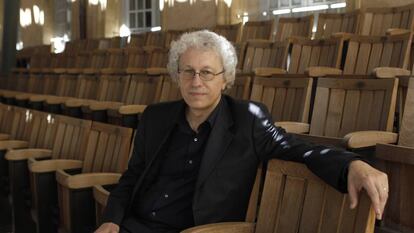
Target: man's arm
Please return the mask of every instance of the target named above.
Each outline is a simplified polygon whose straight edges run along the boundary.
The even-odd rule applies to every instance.
[[[256,117],[254,125],[253,135],[254,139],[256,152],[260,159],[264,161],[275,158],[305,163],[310,170],[320,177],[326,182],[340,191],[345,192],[349,190],[352,208],[357,204],[357,193],[364,187],[371,199],[377,215],[377,218],[381,218],[388,194],[388,183],[386,174],[379,171],[362,161],[359,155],[340,149],[317,145],[303,141],[290,134],[286,133],[284,129],[274,126],[273,122],[265,107],[258,107],[257,111],[253,111]]]

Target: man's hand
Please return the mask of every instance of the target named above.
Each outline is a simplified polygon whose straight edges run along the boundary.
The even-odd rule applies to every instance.
[[[348,189],[350,201],[350,208],[352,209],[356,207],[358,203],[358,195],[359,191],[363,188],[365,189],[372,202],[374,209],[376,213],[376,218],[381,219],[388,196],[389,187],[388,184],[388,179],[386,174],[372,167],[368,164],[360,160],[356,160],[351,162],[349,166],[348,177]]]
[[[100,226],[95,232],[96,233],[119,233],[120,227],[116,224],[109,222],[110,223],[105,223]]]

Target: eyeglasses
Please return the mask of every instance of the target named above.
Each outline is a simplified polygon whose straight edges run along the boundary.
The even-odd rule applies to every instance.
[[[197,73],[202,81],[211,81],[216,76],[224,73],[226,71],[224,70],[220,71],[222,72],[214,73],[208,70],[201,70],[198,72],[192,69],[187,69],[183,70],[178,70],[178,72],[184,80],[185,79],[190,80],[194,78]]]

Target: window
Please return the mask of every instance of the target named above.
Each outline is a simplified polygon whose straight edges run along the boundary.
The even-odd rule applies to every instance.
[[[127,6],[128,18],[128,23],[129,27],[132,32],[136,32],[149,31],[153,27],[160,26],[160,15],[158,7],[158,0],[127,0],[128,2]]]

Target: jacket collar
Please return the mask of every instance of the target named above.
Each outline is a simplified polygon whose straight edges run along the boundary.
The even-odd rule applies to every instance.
[[[201,164],[196,185],[196,190],[200,189],[199,188],[214,169],[224,154],[227,148],[230,144],[232,140],[234,135],[231,129],[233,122],[232,115],[228,105],[228,101],[226,96],[222,96],[222,105],[220,111],[215,120],[215,123],[210,133],[209,138],[206,145]]]

